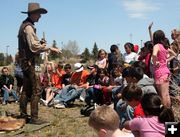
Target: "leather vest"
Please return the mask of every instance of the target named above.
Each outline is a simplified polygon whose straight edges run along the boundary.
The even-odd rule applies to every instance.
[[[35,56],[36,56],[30,49],[27,41],[25,32],[24,31],[25,27],[29,25],[33,27],[31,28],[33,28],[35,33],[36,33],[36,28],[35,30],[33,22],[29,19],[31,18],[27,18],[27,19],[23,21],[20,27],[18,35],[18,44],[19,56],[22,61],[24,60],[29,61],[34,65],[35,65]]]

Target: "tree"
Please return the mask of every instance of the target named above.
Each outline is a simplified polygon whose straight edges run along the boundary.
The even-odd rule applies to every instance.
[[[91,57],[91,55],[88,48],[85,48],[84,52],[81,54],[82,62],[84,63],[88,61]]]
[[[70,50],[62,49],[62,55],[61,53],[62,58],[64,58],[66,60],[70,59],[73,55]]]
[[[93,59],[97,59],[98,53],[98,48],[96,43],[95,41],[94,46],[92,50],[92,57]]]
[[[6,65],[8,65],[12,63],[13,61],[11,54],[10,56],[9,54],[6,58]]]
[[[5,58],[3,53],[0,53],[0,66],[6,65],[4,64],[5,62]]]
[[[60,57],[60,54],[59,54],[55,52],[51,51],[49,55],[49,60],[54,60]],[[53,48],[57,48],[57,44],[55,40],[53,40],[52,48],[53,46]]]
[[[43,59],[42,58],[43,54],[41,54],[34,59],[36,59],[35,63],[36,61],[36,65],[39,65],[43,63]]]
[[[79,51],[79,47],[76,41],[69,41],[67,45],[63,45],[63,49],[66,51],[69,50],[67,51],[71,51],[70,52],[73,56],[77,56],[80,50]]]

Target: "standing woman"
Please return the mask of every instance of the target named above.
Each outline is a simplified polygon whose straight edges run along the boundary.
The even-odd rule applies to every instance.
[[[166,63],[173,59],[176,55],[169,47],[170,46],[168,42],[168,40],[165,36],[164,32],[162,30],[158,30],[154,32],[153,37],[153,45],[154,43],[152,58],[153,63],[154,75],[155,82],[159,95],[161,96],[163,105],[170,108],[171,104],[169,92],[169,78],[168,80],[170,73],[169,69]]]

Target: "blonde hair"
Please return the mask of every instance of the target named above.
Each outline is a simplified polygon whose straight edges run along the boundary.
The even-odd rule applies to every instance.
[[[103,105],[103,106],[98,107],[91,113],[88,124],[96,130],[105,129],[114,131],[115,130],[119,128],[119,117],[115,110],[107,106]]]
[[[98,58],[100,58],[100,54],[104,52],[105,54],[105,58],[107,58],[107,53],[104,49],[100,49],[98,52]]]

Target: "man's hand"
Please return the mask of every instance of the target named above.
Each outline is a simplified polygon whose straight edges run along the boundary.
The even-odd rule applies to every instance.
[[[62,51],[60,49],[51,47],[50,50],[57,53],[62,53]]]
[[[47,42],[43,37],[40,41],[41,44],[46,44]]]

